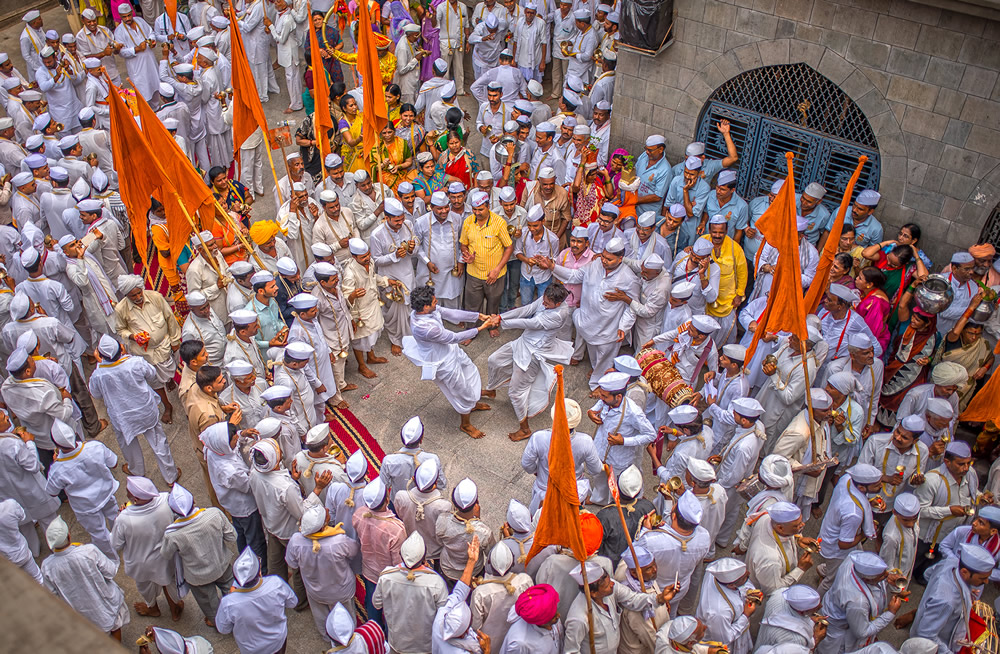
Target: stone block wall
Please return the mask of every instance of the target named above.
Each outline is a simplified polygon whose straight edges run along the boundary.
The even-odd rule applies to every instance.
[[[612,143],[639,154],[646,136],[659,133],[666,136],[668,160],[677,162],[696,131],[699,114],[712,92],[726,81],[744,71],[763,66],[805,62],[836,83],[862,108],[877,137],[882,161],[880,188],[883,198],[878,214],[890,237],[903,222],[917,222],[923,229],[922,247],[940,265],[952,251],[973,244],[1000,197],[1000,22],[906,0],[676,0],[675,43],[655,59],[620,50],[612,123]]]

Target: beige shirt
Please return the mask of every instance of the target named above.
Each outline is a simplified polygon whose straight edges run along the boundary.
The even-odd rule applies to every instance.
[[[179,346],[181,339],[181,329],[168,303],[160,293],[146,289],[143,293],[144,301],[142,307],[138,307],[127,297],[119,301],[114,309],[116,333],[125,345],[129,354],[138,355],[155,365],[161,363],[172,356],[172,345]],[[129,337],[142,331],[148,332],[150,340],[145,349]]]

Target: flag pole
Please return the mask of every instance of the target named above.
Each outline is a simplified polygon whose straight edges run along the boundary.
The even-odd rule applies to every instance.
[[[242,233],[240,227],[219,202],[217,198],[213,198],[217,211],[227,220],[229,225],[233,228],[234,232],[243,245],[258,264],[263,271],[266,267],[258,255],[253,249],[253,247]]]
[[[214,257],[201,236],[200,230],[194,222],[190,214],[184,205],[178,193],[174,190],[173,194],[182,212],[197,238],[210,264],[217,274],[220,280],[224,278]]]
[[[589,583],[586,572],[585,561],[580,561],[584,592],[586,597],[587,605],[588,633],[588,637],[591,654],[596,654],[594,630],[594,624],[591,593],[590,592]]]

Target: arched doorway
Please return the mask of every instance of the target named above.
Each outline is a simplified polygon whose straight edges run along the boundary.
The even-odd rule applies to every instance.
[[[977,243],[989,243],[1000,249],[1000,203],[993,210],[984,225]]]
[[[853,194],[865,188],[877,188],[880,174],[879,149],[873,130],[863,112],[838,86],[804,62],[755,68],[734,77],[714,91],[703,108],[698,122],[697,139],[705,143],[708,157],[721,158],[726,154],[724,141],[715,126],[721,119],[728,119],[731,125],[731,134],[740,154],[738,191],[746,200],[767,193],[773,181],[786,176],[786,152],[794,152],[796,188],[801,190],[810,182],[819,182],[829,191],[823,202],[835,211],[861,154],[869,157]]]

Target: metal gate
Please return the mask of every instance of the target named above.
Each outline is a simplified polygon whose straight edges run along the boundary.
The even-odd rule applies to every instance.
[[[994,209],[985,224],[977,243],[989,243],[1000,249],[1000,203]]]
[[[767,193],[773,181],[787,176],[785,152],[793,151],[796,185],[799,191],[812,181],[821,183],[829,191],[823,201],[832,211],[836,209],[860,155],[867,155],[868,159],[853,195],[866,188],[877,188],[880,171],[878,145],[869,123],[857,105],[835,84],[804,63],[764,67],[745,72],[722,85],[710,97],[701,114],[696,138],[706,144],[706,154],[711,158],[722,158],[726,155],[725,142],[715,127],[721,119],[729,119],[731,135],[740,155],[739,163],[738,192],[747,200]]]

